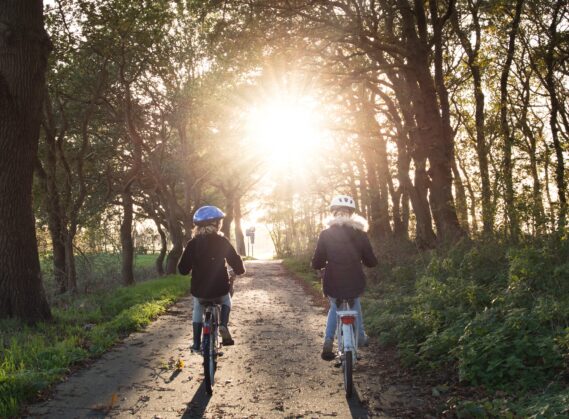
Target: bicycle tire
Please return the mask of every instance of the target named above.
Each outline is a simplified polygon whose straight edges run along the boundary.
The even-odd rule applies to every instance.
[[[203,355],[204,377],[204,381],[205,387],[207,394],[211,395],[213,392],[213,378],[210,374],[210,369],[209,367],[211,359],[210,352],[210,335],[204,335],[203,340]]]
[[[217,367],[217,344],[218,340],[217,333],[217,327],[214,328],[210,337],[210,346],[209,351],[210,355],[208,367],[209,369],[211,380],[211,384],[213,388],[215,381],[215,375]]]
[[[344,385],[347,398],[351,398],[353,393],[353,360],[352,351],[348,351],[344,353],[343,371],[344,379]]]

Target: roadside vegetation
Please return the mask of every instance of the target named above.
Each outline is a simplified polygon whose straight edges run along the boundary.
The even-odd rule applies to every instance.
[[[471,386],[473,398],[453,397],[446,386],[440,388],[441,397],[446,397],[447,409],[460,417],[528,417],[532,418],[566,417],[569,413],[569,258],[569,240],[554,237],[515,245],[505,245],[494,242],[462,242],[450,248],[424,253],[394,253],[382,248],[380,266],[370,273],[371,283],[362,302],[367,331],[382,344],[398,347],[402,363],[406,366],[424,373],[447,371],[448,386]],[[284,264],[318,289],[319,282],[309,267],[309,256],[287,259]]]
[[[90,293],[103,290],[108,290],[121,286],[121,253],[83,253],[76,257],[77,281],[77,289],[79,293]],[[51,254],[46,254],[40,258],[43,281],[49,302],[57,304],[61,300],[65,300],[69,294],[61,292],[58,284],[53,273],[54,269]],[[133,261],[133,270],[137,281],[143,281],[156,278],[158,276],[155,265],[157,256],[156,254],[135,254]]]
[[[59,380],[74,367],[89,359],[99,356],[121,339],[130,333],[141,329],[166,310],[168,306],[185,294],[189,287],[190,278],[173,275],[140,283],[135,286],[97,292],[65,299],[60,297],[56,305],[52,303],[53,321],[39,323],[34,326],[28,326],[23,322],[13,319],[0,321],[0,417],[8,417],[17,416],[22,403],[34,399],[51,385]]]

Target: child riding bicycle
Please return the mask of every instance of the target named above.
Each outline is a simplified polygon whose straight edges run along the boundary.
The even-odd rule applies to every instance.
[[[221,302],[221,316],[219,329],[224,346],[235,344],[228,329],[229,316],[231,308],[230,279],[226,262],[237,276],[245,273],[244,263],[229,241],[220,232],[221,222],[226,215],[216,206],[203,206],[196,211],[193,218],[194,225],[193,237],[188,243],[178,264],[178,270],[183,276],[192,272],[191,291],[194,306],[192,315],[193,333],[193,351],[200,351],[201,340],[203,308],[199,300],[216,300]]]
[[[360,301],[360,295],[365,291],[365,276],[362,266],[373,267],[378,263],[367,235],[368,224],[365,219],[355,214],[355,203],[352,197],[344,195],[338,195],[333,198],[330,207],[332,217],[327,220],[327,228],[321,232],[317,244],[311,264],[315,270],[324,270],[322,281],[324,295],[329,298],[330,304],[325,332],[325,338],[321,357],[325,360],[334,360],[333,343],[337,320],[335,299],[340,298],[354,300],[353,310],[358,312],[359,338],[360,346],[365,346],[368,340],[363,324]]]

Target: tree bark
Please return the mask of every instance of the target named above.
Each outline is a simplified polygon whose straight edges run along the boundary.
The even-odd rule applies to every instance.
[[[133,214],[133,201],[130,191],[126,191],[122,193],[123,219],[120,228],[120,233],[122,253],[122,281],[124,285],[132,285],[135,283],[133,266],[134,260],[134,246],[132,234]]]
[[[225,195],[226,200],[226,204],[225,213],[226,215],[223,221],[221,231],[226,238],[230,241],[231,233],[231,224],[233,223],[234,215],[234,195],[233,191],[228,191]]]
[[[75,260],[74,253],[74,241],[75,233],[74,229],[67,232],[65,239],[65,255],[66,277],[66,288],[68,292],[75,293],[77,292],[77,276]]]
[[[4,0],[0,5],[0,186],[2,193],[0,204],[0,318],[15,317],[31,322],[51,319],[51,314],[42,283],[32,203],[33,170],[37,155],[42,102],[44,98],[47,59],[51,45],[43,23],[43,5],[41,0]]]
[[[482,87],[482,72],[479,55],[481,44],[481,29],[479,19],[479,2],[471,6],[471,13],[472,23],[474,27],[475,38],[474,47],[465,31],[461,29],[456,10],[451,19],[454,30],[457,34],[462,46],[466,53],[468,58],[467,64],[472,76],[475,105],[476,149],[481,182],[481,196],[483,229],[483,233],[487,235],[493,234],[494,224],[494,210],[491,198],[491,190],[488,163],[488,152],[485,133],[485,97]]]
[[[244,236],[241,225],[242,214],[241,209],[241,198],[236,196],[234,208],[235,218],[235,233],[236,249],[237,253],[243,256],[246,256],[246,249]]]
[[[172,211],[168,211],[168,228],[173,246],[166,258],[166,262],[165,275],[177,274],[177,265],[180,258],[183,252],[183,248],[184,234],[181,225],[180,221],[172,213]]]
[[[468,212],[466,196],[465,188],[462,179],[460,172],[456,163],[456,158],[453,157],[452,168],[453,173],[454,177],[454,184],[456,196],[456,203],[457,215],[462,228],[467,232],[471,231],[470,230],[468,218]]]
[[[559,11],[562,5],[567,2],[558,0],[554,8],[551,23],[548,29],[550,38],[548,48],[545,57],[545,62],[547,70],[545,78],[545,86],[548,92],[551,106],[549,120],[550,129],[557,160],[556,171],[556,182],[559,200],[558,230],[562,232],[566,225],[567,212],[568,208],[567,197],[567,188],[565,176],[564,152],[564,148],[559,138],[559,123],[558,118],[560,107],[559,99],[557,95],[554,74],[556,62],[556,48],[559,41],[559,36],[557,32],[558,18]],[[518,0],[520,3],[524,0]],[[518,25],[515,25],[516,31]]]
[[[414,114],[421,111],[421,109],[414,110],[412,105],[411,96],[412,85],[410,81],[404,80],[392,73],[387,73],[394,86],[394,91],[404,120],[399,123],[397,141],[398,156],[397,165],[397,175],[401,188],[403,188],[404,203],[402,218],[403,224],[408,226],[409,220],[408,203],[409,199],[416,217],[415,240],[420,248],[431,248],[435,246],[436,236],[433,230],[431,214],[427,197],[428,187],[428,182],[425,171],[426,158],[422,141]],[[410,171],[411,158],[415,163],[415,183],[411,182]],[[396,109],[390,109],[392,114],[397,121],[398,115]],[[417,168],[422,168],[422,172],[417,173]],[[388,103],[391,108],[395,106]]]
[[[510,33],[506,58],[501,74],[500,83],[500,125],[502,136],[504,143],[504,168],[505,198],[506,214],[508,233],[511,239],[515,241],[519,238],[520,232],[517,211],[515,207],[515,194],[513,184],[513,170],[512,151],[514,143],[514,138],[511,132],[508,121],[508,80],[515,49],[515,43],[518,31],[524,0],[517,0],[516,5],[515,14],[513,19]]]
[[[44,195],[43,209],[47,213],[48,227],[52,243],[52,259],[54,279],[60,293],[64,293],[67,289],[66,276],[65,251],[65,245],[64,222],[61,217],[61,207],[57,190],[57,184],[55,180],[55,158],[54,151],[48,150],[46,158],[46,169],[37,160],[35,173],[36,173]]]
[[[451,166],[454,147],[452,139],[445,135],[446,127],[440,113],[436,87],[430,71],[428,44],[424,3],[418,0],[414,2],[415,9],[411,10],[409,4],[403,0],[397,0],[402,17],[402,27],[408,51],[407,55],[409,72],[413,77],[408,80],[413,85],[417,82],[418,90],[413,89],[413,95],[418,125],[421,131],[421,145],[429,162],[430,196],[429,200],[439,238],[443,241],[454,241],[466,234],[460,226],[454,205],[454,199],[452,193],[452,171]],[[415,25],[415,19],[417,23],[417,29]]]
[[[528,114],[530,106],[531,92],[531,87],[530,85],[532,74],[528,72],[520,81],[523,87],[520,100],[522,107],[519,118],[519,124],[523,133],[527,146],[527,153],[530,160],[530,171],[532,176],[533,184],[532,192],[533,202],[532,210],[535,228],[535,234],[539,235],[543,235],[546,229],[545,210],[543,204],[542,186],[539,176],[538,159],[537,138],[528,121]]]
[[[389,196],[388,185],[390,176],[389,169],[389,164],[387,156],[386,140],[380,131],[380,129],[375,119],[373,120],[376,125],[378,138],[377,137],[378,145],[378,176],[380,195],[380,200],[379,204],[380,208],[380,213],[379,226],[380,238],[385,239],[391,236],[392,232],[389,215]]]
[[[160,222],[154,219],[155,224],[161,240],[161,246],[159,254],[155,262],[156,269],[159,276],[163,276],[165,272],[164,271],[164,261],[166,256],[167,250],[167,240],[166,235],[162,227]]]

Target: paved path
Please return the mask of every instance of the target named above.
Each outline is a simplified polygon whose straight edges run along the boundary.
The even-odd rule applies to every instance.
[[[202,359],[200,355],[190,353],[191,329],[191,298],[184,298],[141,333],[135,333],[90,366],[77,372],[56,387],[51,400],[30,406],[28,413],[30,417],[55,418],[97,417],[182,418],[262,418],[299,417],[312,418],[333,417],[401,417],[401,404],[408,404],[408,388],[399,386],[382,387],[381,366],[363,351],[364,358],[355,371],[356,396],[349,402],[344,396],[341,369],[319,358],[325,322],[324,310],[314,305],[303,289],[277,261],[247,262],[248,273],[237,280],[233,311],[230,323],[236,346],[224,348],[225,354],[220,360],[213,396],[208,397],[203,386]],[[184,360],[184,368],[176,370],[178,359]],[[392,406],[398,414],[393,416],[388,413]]]

